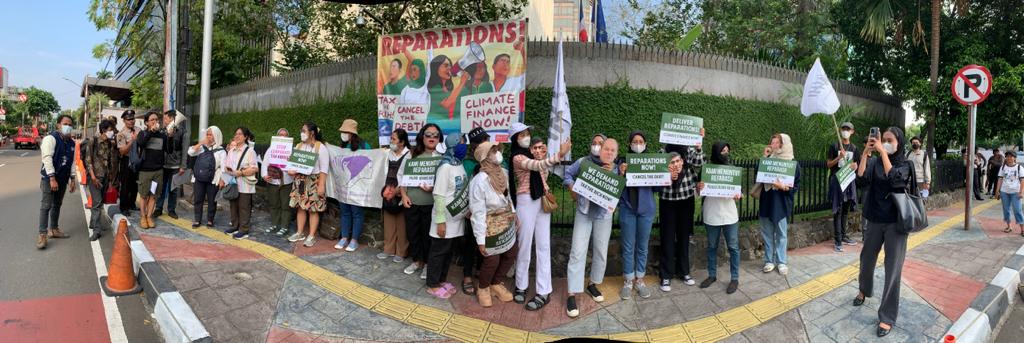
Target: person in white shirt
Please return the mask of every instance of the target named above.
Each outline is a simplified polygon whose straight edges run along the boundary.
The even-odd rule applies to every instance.
[[[197,144],[188,149],[188,155],[197,158],[193,167],[193,196],[194,214],[192,226],[194,230],[200,226],[203,211],[204,201],[208,209],[206,226],[213,229],[217,206],[216,199],[221,178],[222,166],[227,154],[222,147],[222,131],[216,126],[209,126]]]
[[[328,176],[330,156],[327,148],[323,143],[323,136],[317,125],[311,122],[306,122],[302,127],[300,134],[301,142],[293,149],[317,153],[317,160],[308,176],[289,169],[288,173],[295,178],[290,196],[289,206],[297,210],[297,232],[288,238],[290,242],[304,241],[303,246],[312,247],[316,242],[316,235],[320,222],[320,214],[326,210],[326,181]]]
[[[276,231],[276,235],[282,237],[288,235],[291,219],[291,209],[288,205],[289,200],[289,196],[294,178],[290,175],[282,171],[283,166],[271,166],[267,163],[261,163],[261,174],[267,184],[266,191],[266,196],[269,202],[271,217],[271,225],[264,231],[269,234]],[[277,131],[277,137],[289,137],[289,132],[284,128],[279,128]],[[264,154],[263,161],[268,160],[269,150]]]
[[[237,128],[227,153],[227,159],[223,165],[222,174],[229,176],[226,180],[237,185],[238,191],[238,199],[229,199],[230,209],[230,219],[231,227],[223,232],[232,235],[236,239],[242,239],[247,238],[250,227],[252,200],[257,182],[256,175],[259,170],[256,159],[257,154],[253,148],[247,143],[255,137],[247,127],[242,126]]]
[[[922,148],[921,139],[915,136],[910,140],[912,149],[908,154],[907,159],[913,163],[915,172],[915,182],[918,184],[918,188],[921,192],[923,197],[927,198],[931,180],[930,159],[926,159],[925,151]]]
[[[474,156],[480,163],[480,171],[470,183],[469,198],[472,227],[478,248],[483,258],[478,275],[477,297],[482,307],[492,307],[492,294],[503,302],[511,302],[514,296],[504,285],[508,273],[515,261],[518,249],[516,235],[519,225],[508,189],[508,173],[501,165],[503,159],[500,146],[493,142],[485,142],[478,145],[474,152]]]
[[[1024,214],[1022,211],[1021,199],[1024,195],[1024,169],[1021,165],[1017,164],[1015,153],[1007,153],[1004,159],[1004,164],[999,170],[998,175],[999,179],[996,186],[1000,193],[1003,211],[1003,218],[1006,225],[1004,232],[1008,233],[1012,232],[1010,225],[1010,216],[1012,211],[1014,218],[1020,229],[1021,236],[1024,236]]]
[[[719,197],[703,197],[702,204],[703,217],[708,237],[708,246],[707,250],[708,262],[708,278],[700,284],[699,288],[708,288],[717,281],[717,252],[720,237],[724,235],[729,255],[730,274],[731,280],[726,289],[726,294],[732,294],[738,289],[739,267],[740,260],[738,232],[739,228],[738,223],[739,219],[736,201],[742,200],[742,191],[731,198]],[[730,147],[727,143],[719,141],[712,146],[711,164],[731,165],[729,157]],[[703,190],[704,182],[698,182],[698,194]],[[678,156],[672,156],[674,161]]]
[[[469,181],[462,164],[468,148],[464,139],[459,133],[451,133],[446,137],[445,142],[447,149],[436,172],[433,193],[434,205],[432,209],[429,234],[431,239],[427,268],[427,275],[426,284],[428,288],[428,293],[442,299],[448,299],[457,292],[454,286],[446,281],[454,250],[458,241],[464,235],[464,221],[468,204],[467,194]]]

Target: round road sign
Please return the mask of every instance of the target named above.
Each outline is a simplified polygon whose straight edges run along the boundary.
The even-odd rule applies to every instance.
[[[988,69],[983,66],[975,65],[968,65],[959,70],[954,78],[951,86],[951,90],[954,97],[958,102],[966,106],[975,105],[985,100],[991,92],[992,84],[992,76]]]
[[[18,97],[21,103],[27,102],[27,95],[24,93],[20,93]]]

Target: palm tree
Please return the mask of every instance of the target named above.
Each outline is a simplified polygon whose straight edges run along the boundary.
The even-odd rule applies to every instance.
[[[96,73],[96,77],[100,79],[111,79],[113,75],[111,71],[107,70],[102,70]]]

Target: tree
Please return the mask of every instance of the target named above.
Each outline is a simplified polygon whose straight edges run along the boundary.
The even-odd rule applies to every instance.
[[[627,11],[638,15],[641,19],[637,22],[627,20],[624,24],[622,34],[625,38],[631,39],[635,45],[654,46],[670,49],[675,47],[676,41],[692,28],[700,24],[700,1],[668,0],[657,5],[653,5],[637,0],[626,0]]]
[[[111,79],[113,76],[112,72],[104,69],[105,70],[101,70],[96,73],[96,77],[100,79]]]
[[[28,115],[28,119],[37,116],[41,118],[47,118],[53,113],[60,112],[60,106],[52,94],[48,91],[37,88],[33,86],[23,91],[28,98],[26,103],[20,104],[22,116]]]

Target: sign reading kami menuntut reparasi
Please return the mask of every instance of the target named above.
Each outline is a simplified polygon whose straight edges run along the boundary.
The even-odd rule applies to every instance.
[[[742,193],[742,182],[743,168],[725,165],[705,164],[702,169],[701,180],[704,184],[700,196],[732,198]]]
[[[433,186],[437,169],[441,161],[441,156],[434,157],[422,157],[410,159],[405,162],[405,167],[403,170],[403,176],[400,181],[400,186],[409,187],[418,187],[422,185]]]
[[[793,187],[795,183],[795,177],[797,166],[797,161],[768,158],[762,158],[759,162],[758,172],[756,176],[756,182],[761,183],[771,184],[777,181],[789,187]]]

